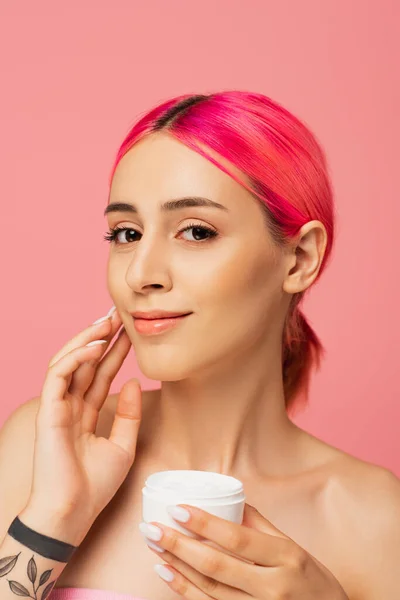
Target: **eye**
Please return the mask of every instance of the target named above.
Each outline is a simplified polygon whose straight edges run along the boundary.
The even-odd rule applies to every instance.
[[[110,243],[116,241],[117,237],[118,236],[120,232],[131,232],[138,233],[137,231],[131,228],[119,227],[118,226],[114,228],[110,228],[106,235],[104,235],[104,240],[110,242]],[[121,242],[117,241],[117,245],[121,244]],[[137,241],[135,240],[128,240],[131,241]]]
[[[192,223],[189,223],[185,228],[181,229],[178,233],[182,233],[190,230],[193,229],[194,235],[194,237],[201,235],[207,234],[206,240],[207,239],[213,238],[218,235],[217,231],[209,227]],[[196,239],[195,239],[194,241],[200,241]],[[193,240],[188,240],[191,241]]]
[[[193,229],[193,234],[196,239],[187,241],[205,241],[208,239],[218,236],[217,231],[207,226],[190,223],[184,228],[178,231],[178,233],[182,233]],[[136,241],[138,240],[132,239],[124,242],[118,241],[118,235],[122,232],[133,232],[133,236],[139,232],[131,228],[121,227],[111,228],[104,237],[104,240],[110,242],[116,242],[117,245],[124,245],[127,243]],[[205,233],[207,237],[203,240],[197,238],[203,236]]]

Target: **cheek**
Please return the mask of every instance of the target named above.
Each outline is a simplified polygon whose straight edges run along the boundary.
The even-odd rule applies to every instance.
[[[118,292],[120,291],[121,285],[119,270],[112,266],[111,261],[109,261],[107,271],[107,284],[108,290],[113,300],[118,299]]]
[[[279,285],[277,268],[272,256],[260,256],[260,252],[251,247],[228,257],[222,261],[215,261],[208,265],[207,275],[203,280],[207,282],[203,297],[208,297],[213,306],[222,305],[226,310],[247,311],[263,305],[275,291]]]
[[[205,331],[213,338],[214,350],[218,352],[224,350],[236,341],[239,346],[245,342],[251,344],[263,336],[274,322],[278,328],[278,309],[282,299],[282,287],[281,274],[273,255],[260,256],[259,250],[249,249],[245,252],[239,252],[225,261],[208,267],[207,275],[202,278],[205,283],[200,285],[196,297],[199,302],[200,319]]]

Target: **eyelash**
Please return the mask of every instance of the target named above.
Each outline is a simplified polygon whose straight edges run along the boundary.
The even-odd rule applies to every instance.
[[[110,228],[106,235],[104,235],[104,240],[110,242],[114,242],[118,245],[126,245],[132,242],[121,243],[116,241],[118,234],[122,231],[136,231],[135,229],[126,227],[118,227]],[[199,229],[207,232],[209,235],[208,239],[215,238],[219,235],[215,230],[209,227],[192,223],[184,228],[178,231],[178,233],[181,233],[191,229]],[[204,243],[207,239],[205,240],[196,240],[197,242]]]

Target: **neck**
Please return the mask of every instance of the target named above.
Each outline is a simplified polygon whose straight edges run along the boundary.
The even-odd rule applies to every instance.
[[[180,381],[164,382],[152,407],[146,445],[146,454],[154,458],[167,469],[191,469],[213,471],[243,478],[272,476],[283,476],[295,472],[299,461],[299,430],[290,420],[285,409],[280,352],[275,348],[268,353],[247,354],[245,360],[241,357],[224,365],[218,364],[218,372],[210,368]]]

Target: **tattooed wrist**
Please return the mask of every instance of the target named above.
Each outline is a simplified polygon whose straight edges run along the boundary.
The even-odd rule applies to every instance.
[[[46,584],[41,593],[41,600],[45,600],[49,595],[57,579],[55,579],[47,583],[52,574],[53,569],[47,569],[42,573],[35,588],[35,584],[37,579],[37,567],[34,556],[32,556],[27,565],[27,577],[32,585],[25,584],[12,579],[7,579],[10,591],[17,596],[22,596],[31,598],[34,600],[38,600],[37,591],[38,593],[39,588]],[[17,555],[7,556],[3,558],[0,558],[0,578],[4,577],[14,569],[21,554],[21,551]],[[32,587],[32,592],[27,588]]]
[[[9,528],[8,533],[12,538],[44,557],[53,560],[67,563],[71,558],[77,547],[65,542],[53,538],[38,532],[24,524],[17,516],[11,524]]]
[[[0,548],[0,581],[8,582],[9,595],[4,595],[4,590],[0,592],[0,598],[6,600],[15,596],[30,598],[34,600],[46,600],[53,588],[61,572],[76,550],[77,546],[44,534],[28,526],[17,515],[8,529],[8,535],[3,541]],[[38,529],[49,531],[61,531],[62,527],[58,527],[57,523],[52,523],[50,514],[50,523],[45,526],[42,520],[38,519]],[[37,559],[43,565],[42,574],[38,574]],[[18,545],[25,547],[18,552]],[[35,520],[28,519],[31,525]],[[31,550],[38,555],[31,554]]]

